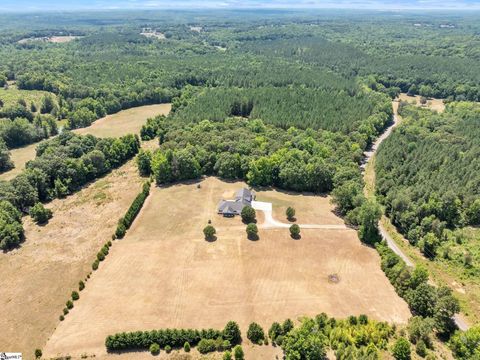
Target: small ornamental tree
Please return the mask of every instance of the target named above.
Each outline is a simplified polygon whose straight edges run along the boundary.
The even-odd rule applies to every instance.
[[[252,223],[251,223],[247,225],[246,230],[248,239],[253,240],[257,240],[258,238],[258,229],[256,224]]]
[[[265,337],[264,331],[263,330],[260,325],[254,322],[252,322],[249,326],[249,327],[247,331],[247,338],[251,341],[256,344],[261,344]]]
[[[172,351],[172,347],[170,345],[166,345],[165,348],[165,350],[167,354],[171,352]]]
[[[250,223],[254,223],[256,220],[256,213],[254,209],[250,206],[246,206],[242,209],[241,213],[241,217],[243,222],[248,224]]]
[[[79,299],[79,293],[76,291],[72,291],[71,297],[73,298],[71,299],[75,301]]]
[[[290,226],[290,233],[292,238],[297,239],[300,237],[300,229],[299,225],[295,224],[294,224]]]
[[[35,353],[35,358],[41,358],[42,356],[42,351],[40,349],[36,349],[34,355]]]
[[[288,207],[286,210],[286,215],[288,220],[290,221],[294,221],[295,219],[295,215],[296,213],[294,208],[292,207]]]
[[[274,343],[279,334],[280,335],[282,335],[283,331],[281,325],[277,322],[273,322],[268,332],[268,334]]]
[[[216,233],[216,229],[211,225],[207,225],[203,230],[204,235],[206,240],[210,240],[214,239],[214,237]]]
[[[244,360],[244,354],[243,349],[240,345],[236,345],[233,350],[234,355],[234,359],[237,360]]]
[[[72,309],[74,306],[72,301],[70,300],[69,299],[66,303],[66,307],[69,309]]]
[[[411,356],[410,342],[406,339],[404,337],[400,337],[395,343],[393,347],[392,348],[392,354],[396,360],[410,360]]]
[[[35,222],[39,224],[44,224],[48,222],[48,221],[52,216],[52,212],[51,210],[44,207],[43,204],[38,202],[33,206],[31,207],[29,211],[30,215]]]
[[[83,281],[79,281],[79,291],[82,291],[85,287],[85,285]]]
[[[160,348],[159,344],[155,343],[152,343],[149,348],[149,352],[150,351],[152,355],[156,355],[159,354],[160,350]]]
[[[223,337],[225,340],[229,340],[231,344],[235,345],[240,343],[241,341],[241,332],[238,325],[235,321],[229,321],[226,325],[223,331]]]

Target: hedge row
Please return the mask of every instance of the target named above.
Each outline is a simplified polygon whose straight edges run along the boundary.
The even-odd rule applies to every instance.
[[[116,238],[123,238],[126,232],[130,227],[141,209],[145,201],[149,194],[150,190],[151,182],[147,180],[144,184],[141,192],[137,196],[126,213],[124,217],[119,220],[115,234]]]
[[[192,346],[196,346],[202,339],[211,340],[217,339],[223,337],[223,332],[219,330],[209,329],[196,330],[192,329],[159,329],[161,330],[144,331],[128,332],[118,333],[114,335],[110,335],[106,338],[105,345],[108,351],[141,350],[148,350],[151,344],[156,343],[162,348],[168,346],[175,348],[182,348],[187,341]]]

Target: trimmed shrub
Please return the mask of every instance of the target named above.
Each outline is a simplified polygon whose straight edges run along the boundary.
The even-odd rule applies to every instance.
[[[410,345],[409,341],[403,337],[400,337],[395,343],[392,348],[392,354],[396,360],[410,360],[411,356],[411,352]]]
[[[52,216],[52,211],[49,209],[45,208],[43,204],[39,202],[37,203],[31,207],[29,211],[30,215],[35,222],[39,224],[44,224],[48,222],[48,221]]]
[[[105,255],[100,251],[101,252],[97,253],[97,260],[99,261],[103,261],[105,259]]]
[[[264,332],[260,325],[254,322],[252,322],[249,326],[249,327],[247,331],[247,338],[251,341],[256,344],[261,344],[263,341],[265,337]]]
[[[172,347],[170,345],[166,345],[165,348],[166,353],[170,353],[172,351]]]
[[[116,238],[121,239],[125,236],[126,230],[126,228],[124,224],[123,223],[119,223],[116,230],[115,234]]]
[[[70,300],[69,299],[66,303],[66,306],[69,310],[73,308],[74,306],[73,302]]]
[[[294,224],[290,226],[290,233],[292,238],[297,239],[300,237],[300,228],[298,224]]]
[[[190,344],[188,343],[190,342],[185,342],[184,346],[183,347],[184,351],[186,352],[190,352],[191,348]]]
[[[160,353],[160,348],[159,344],[155,343],[152,343],[149,348],[149,350],[152,355],[156,355]]]
[[[250,223],[254,223],[256,219],[256,214],[255,209],[248,205],[244,207],[241,212],[241,217],[244,223],[248,224]]]
[[[244,360],[244,354],[243,349],[240,345],[236,345],[233,350],[234,355],[234,359],[237,360]]]
[[[198,351],[202,354],[204,354],[215,351],[216,349],[216,344],[215,340],[211,339],[201,339],[197,346]]]
[[[99,262],[97,258],[92,264],[92,268],[93,270],[97,270],[99,265]]]
[[[107,336],[105,341],[105,345],[108,351],[141,350],[147,350],[152,342],[156,342],[162,349],[168,345],[174,348],[181,348],[187,341],[192,346],[196,346],[200,341],[201,339],[212,340],[212,345],[215,349],[216,343],[215,339],[222,338],[222,332],[217,330],[211,329],[194,330],[190,329],[159,329],[161,330],[144,331],[140,331],[125,333],[119,333]]]
[[[289,221],[294,221],[295,219],[295,215],[296,213],[294,208],[292,207],[288,207],[286,210],[286,216]]]
[[[83,281],[79,281],[79,291],[82,291],[85,287],[85,283]]]
[[[211,225],[207,225],[203,230],[204,235],[206,240],[210,240],[214,239],[214,237],[216,233],[216,229]]]
[[[68,308],[64,308],[63,310],[63,314],[66,315],[70,312],[69,311]]]
[[[79,293],[76,291],[72,291],[71,297],[73,298],[71,299],[75,301],[79,299]]]
[[[64,319],[65,319],[63,315],[60,315],[59,318],[60,321],[64,321]]]
[[[247,225],[246,230],[248,239],[253,240],[257,240],[258,238],[258,229],[256,224],[252,223],[251,223]]]

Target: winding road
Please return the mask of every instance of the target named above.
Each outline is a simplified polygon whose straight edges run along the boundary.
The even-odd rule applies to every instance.
[[[402,119],[397,113],[397,103],[393,102],[394,113],[393,122],[377,139],[371,147],[371,148],[364,152],[364,160],[361,167],[365,172],[365,169],[368,164],[375,155],[377,151],[379,146],[385,139],[389,137],[395,127],[396,127],[400,124]],[[379,225],[379,230],[382,237],[386,242],[390,249],[396,254],[405,262],[407,266],[414,267],[415,265],[410,259],[399,247],[396,243],[388,233],[388,232],[380,222]],[[453,318],[457,326],[460,330],[465,331],[469,329],[468,325],[460,314],[456,314]]]

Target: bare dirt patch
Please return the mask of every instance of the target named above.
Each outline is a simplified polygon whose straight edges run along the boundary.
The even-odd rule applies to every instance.
[[[444,104],[442,99],[438,99],[432,98],[427,99],[427,103],[423,105],[420,103],[421,96],[418,95],[414,96],[410,96],[402,92],[399,96],[399,100],[401,101],[405,101],[409,103],[412,103],[420,107],[428,108],[432,110],[436,111],[440,113],[444,111],[445,109],[445,104]],[[398,102],[397,104],[394,108],[395,112],[397,111],[396,106],[398,109]]]
[[[171,109],[171,104],[156,104],[154,105],[147,105],[124,110],[114,114],[107,116],[96,121],[90,126],[85,128],[74,130],[75,133],[84,135],[85,134],[90,134],[99,137],[119,137],[128,134],[138,134],[148,118],[154,117],[158,115],[167,115]]]
[[[228,320],[238,321],[244,334],[250,321],[257,321],[267,329],[272,322],[304,315],[315,315],[323,311],[338,317],[364,313],[376,319],[405,323],[410,315],[406,303],[396,293],[380,269],[380,260],[375,250],[361,245],[354,230],[303,230],[301,240],[292,240],[287,229],[260,230],[258,241],[248,241],[244,226],[239,218],[227,219],[216,214],[216,204],[225,193],[229,193],[245,185],[241,183],[227,183],[215,178],[206,178],[197,189],[197,183],[153,189],[141,213],[125,238],[114,246],[106,262],[89,283],[75,307],[64,322],[60,323],[44,349],[46,356],[92,354],[102,357],[110,357],[105,353],[104,340],[107,335],[121,331],[170,327],[202,328],[207,327],[222,328]],[[262,198],[280,198],[297,208],[297,214],[307,219],[315,214],[331,213],[331,205],[305,196],[294,196],[271,191],[257,193]],[[217,231],[217,240],[211,243],[204,240],[202,230],[210,218]],[[301,204],[307,200],[316,205],[310,216],[299,209],[312,209]],[[341,281],[333,285],[328,280],[329,274],[338,274]]]
[[[80,38],[84,37],[82,36],[52,36],[50,37],[45,37],[29,38],[25,38],[18,41],[19,44],[22,44],[32,42],[41,42],[62,43],[66,43],[74,40]]]
[[[91,265],[101,245],[110,239],[118,220],[125,212],[140,190],[142,181],[137,174],[136,167],[132,161],[66,199],[53,201],[46,206],[53,210],[54,216],[47,225],[41,227],[33,224],[27,216],[24,220],[26,239],[19,249],[6,253],[0,253],[0,319],[2,319],[2,336],[0,336],[0,346],[1,350],[23,352],[26,358],[31,358],[34,349],[42,347],[59,322],[58,318],[72,290],[76,290],[79,280],[83,279],[91,270]]]

